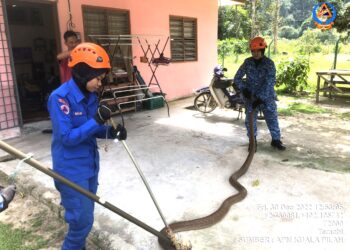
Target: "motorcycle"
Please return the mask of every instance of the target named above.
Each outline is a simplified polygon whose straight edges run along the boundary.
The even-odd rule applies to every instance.
[[[232,79],[225,78],[224,73],[227,69],[217,65],[214,69],[214,74],[209,86],[201,88],[195,91],[196,96],[194,100],[194,106],[196,110],[205,113],[210,113],[218,107],[223,109],[224,108],[231,108],[239,112],[237,119],[242,118],[244,105],[244,102],[238,88],[234,83]]]

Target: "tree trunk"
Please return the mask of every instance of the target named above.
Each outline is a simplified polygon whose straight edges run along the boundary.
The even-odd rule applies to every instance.
[[[278,34],[279,16],[280,6],[279,0],[275,0],[275,11],[274,16],[273,27],[274,45],[274,54],[278,53],[277,52]]]
[[[251,38],[255,37],[258,33],[257,31],[256,18],[256,0],[251,0],[252,6],[251,18],[252,22],[251,37]]]

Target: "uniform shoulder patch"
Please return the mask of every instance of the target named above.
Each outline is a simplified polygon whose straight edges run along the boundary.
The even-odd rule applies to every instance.
[[[66,104],[62,104],[60,107],[61,111],[65,114],[68,115],[70,113],[70,109],[68,105]]]

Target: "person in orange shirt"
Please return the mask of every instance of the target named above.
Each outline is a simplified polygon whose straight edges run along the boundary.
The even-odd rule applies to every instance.
[[[68,61],[70,54],[70,53],[79,43],[78,37],[76,33],[73,31],[69,30],[65,32],[63,38],[64,36],[65,45],[67,46],[68,50],[62,52],[57,55],[57,59],[59,63],[60,74],[60,78],[61,84],[62,84],[68,81],[71,77],[71,69],[68,65]]]

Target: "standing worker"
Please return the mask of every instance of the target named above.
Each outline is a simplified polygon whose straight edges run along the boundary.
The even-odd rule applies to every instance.
[[[99,153],[96,138],[106,138],[123,140],[127,139],[127,130],[120,124],[115,128],[103,124],[111,118],[111,109],[106,105],[99,106],[97,93],[102,87],[102,80],[111,67],[109,57],[104,49],[98,45],[91,43],[81,43],[71,53],[68,65],[72,70],[72,78],[54,91],[49,97],[48,106],[52,122],[53,132],[51,149],[54,171],[87,190],[95,194],[97,191],[99,167]],[[94,202],[88,198],[58,181],[55,181],[55,185],[61,196],[61,203],[65,209],[65,221],[70,225],[62,247],[63,250],[78,250],[85,249],[85,242],[93,224]]]
[[[281,136],[278,122],[278,118],[276,100],[276,94],[274,88],[276,81],[276,69],[273,61],[265,56],[264,53],[267,46],[265,40],[261,37],[256,37],[250,40],[250,48],[252,56],[246,59],[237,72],[234,78],[234,80],[244,97],[245,102],[246,114],[245,124],[247,129],[248,139],[249,137],[249,118],[250,114],[256,107],[260,106],[265,118],[267,126],[272,137],[271,146],[280,150],[284,150],[286,149],[285,145],[281,142]],[[256,122],[257,116],[255,113],[254,122],[254,133],[255,141],[256,143],[257,127]],[[246,81],[242,80],[245,75],[246,77]],[[250,149],[250,144],[248,149]]]
[[[63,39],[64,37],[64,42],[67,47],[68,50],[62,52],[57,55],[57,59],[59,64],[60,76],[61,83],[64,83],[68,81],[71,77],[71,69],[68,65],[68,60],[71,52],[79,43],[78,37],[76,33],[71,30],[69,30],[64,33]]]

